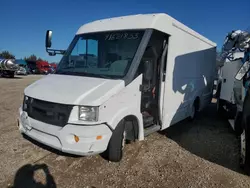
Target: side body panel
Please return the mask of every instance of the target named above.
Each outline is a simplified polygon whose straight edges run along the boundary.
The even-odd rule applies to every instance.
[[[164,94],[163,105],[162,129],[164,129],[175,123],[184,119],[189,116],[193,104],[196,97],[199,97],[200,105],[199,111],[200,110],[210,103],[212,98],[212,93],[216,70],[215,71],[216,61],[216,47],[210,43],[192,34],[178,26],[178,23],[173,23],[173,35],[169,39],[169,45],[167,59],[167,66],[165,86]]]
[[[227,61],[221,69],[222,73],[221,71],[222,80],[221,85],[220,99],[226,100],[227,101],[231,103],[234,103],[234,87],[235,89],[239,88],[241,93],[241,87],[242,83],[237,82],[234,77],[240,68],[242,64],[240,59],[238,60],[228,62]]]
[[[107,101],[100,106],[99,110],[99,114],[100,122],[105,122],[113,129],[115,129],[117,125],[121,120],[127,116],[131,115],[135,116],[138,122],[138,128],[139,132],[138,137],[139,140],[144,140],[143,123],[142,115],[140,111],[141,103],[141,93],[139,89],[140,84],[141,86],[142,80],[142,75],[140,75],[123,89],[118,93],[114,95]]]

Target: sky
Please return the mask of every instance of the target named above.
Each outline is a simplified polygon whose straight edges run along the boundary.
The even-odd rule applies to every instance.
[[[133,14],[154,13],[166,13],[211,40],[217,43],[219,49],[220,49],[226,34],[232,30],[242,29],[243,30],[250,26],[250,0],[240,0],[232,2],[225,0],[208,0],[204,1],[200,0],[125,0],[121,1],[117,0],[66,0],[62,1],[52,0],[42,0],[38,1],[30,0],[1,0],[0,7],[1,5],[0,18],[1,22],[0,37],[0,51],[7,50],[14,54],[16,58],[20,58],[34,54],[51,62],[57,62],[61,59],[60,55],[50,57],[45,50],[45,34],[48,29],[53,30],[52,48],[57,49],[66,49],[80,26],[88,22],[109,17],[122,16]]]

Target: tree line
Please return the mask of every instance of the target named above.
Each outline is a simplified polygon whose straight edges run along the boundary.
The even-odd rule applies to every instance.
[[[15,55],[14,55],[8,51],[4,51],[0,52],[0,57],[6,59],[15,59]],[[33,54],[27,57],[22,58],[25,60],[34,61],[47,61],[41,58],[36,56],[36,55]]]

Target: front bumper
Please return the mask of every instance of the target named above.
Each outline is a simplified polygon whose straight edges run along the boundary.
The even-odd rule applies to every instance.
[[[36,120],[29,117],[26,112],[22,111],[22,108],[19,108],[19,112],[18,125],[20,132],[37,141],[51,147],[61,151],[67,153],[85,156],[90,155],[96,154],[104,152],[107,148],[112,132],[106,124],[92,125],[93,126],[87,125],[76,125],[68,124],[63,127],[56,126],[44,123]],[[79,140],[78,142],[75,141],[74,136],[78,136]]]

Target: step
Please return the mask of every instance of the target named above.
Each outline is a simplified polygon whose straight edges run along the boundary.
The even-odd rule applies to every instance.
[[[153,124],[153,120],[154,120],[153,116],[143,116],[143,122],[144,128],[151,126]]]
[[[144,135],[145,137],[152,133],[159,131],[161,128],[161,126],[159,125],[153,125],[144,129]]]

